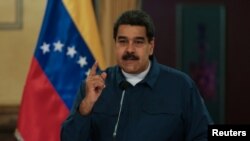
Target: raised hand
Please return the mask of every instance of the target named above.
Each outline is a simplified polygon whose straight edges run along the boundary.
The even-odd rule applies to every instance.
[[[101,94],[102,91],[105,87],[105,80],[107,76],[108,75],[104,72],[100,74],[101,75],[96,74],[96,70],[98,66],[98,64],[96,61],[95,63],[92,67],[88,76],[86,80],[86,87],[85,91],[86,93],[85,97],[82,101],[79,108],[79,112],[83,115],[88,115],[91,111],[95,103],[98,99]]]

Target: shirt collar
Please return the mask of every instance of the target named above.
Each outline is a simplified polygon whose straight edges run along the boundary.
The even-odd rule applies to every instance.
[[[147,83],[152,89],[154,85],[155,84],[160,72],[160,65],[157,61],[155,57],[153,57],[151,61],[151,67],[149,73],[147,75],[140,83]]]
[[[149,71],[151,66],[151,61],[149,61],[149,64],[146,70],[138,74],[131,74],[127,73],[122,70],[123,75],[125,76],[126,80],[134,86],[145,78]]]

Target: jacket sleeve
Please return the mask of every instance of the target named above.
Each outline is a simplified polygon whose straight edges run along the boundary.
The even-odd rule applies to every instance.
[[[185,117],[186,127],[186,141],[207,141],[208,135],[208,126],[209,124],[213,124],[212,120],[210,117],[203,99],[200,94],[196,86],[192,80],[192,85],[191,87],[187,87],[186,92],[188,92],[185,103],[186,105]]]
[[[70,114],[68,118],[63,122],[61,130],[61,141],[89,141],[91,132],[91,115],[85,116],[80,115],[78,108],[79,108],[80,103],[82,100],[85,94],[85,85],[81,85],[81,87],[77,94],[77,96],[73,106]]]

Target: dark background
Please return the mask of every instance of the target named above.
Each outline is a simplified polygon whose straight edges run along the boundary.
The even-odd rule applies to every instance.
[[[202,2],[199,0],[142,0],[142,9],[151,15],[154,21],[156,28],[156,44],[155,53],[159,62],[173,67],[177,67],[176,53],[176,4],[220,4],[225,6],[226,10],[226,17],[225,50],[225,97],[224,104],[225,109],[224,122],[227,124],[250,124],[250,94],[249,90],[250,70],[250,47],[249,43],[250,39],[250,0],[203,0]]]

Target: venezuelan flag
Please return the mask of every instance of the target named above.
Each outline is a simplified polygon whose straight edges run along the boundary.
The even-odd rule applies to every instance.
[[[48,0],[45,14],[41,30],[28,75],[24,89],[19,113],[16,133],[16,137],[20,140],[29,141],[60,141],[60,130],[62,122],[66,119],[72,106],[78,89],[81,83],[86,77],[95,60],[98,62],[101,69],[105,69],[105,62],[103,53],[100,42],[95,17],[91,0]]]

